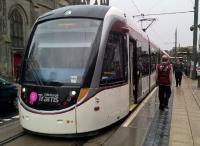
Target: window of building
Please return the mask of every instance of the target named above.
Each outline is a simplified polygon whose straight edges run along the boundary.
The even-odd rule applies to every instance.
[[[105,53],[102,70],[101,77],[101,85],[117,83],[117,82],[126,81],[128,78],[128,60],[126,44],[126,37],[124,34],[115,32],[111,32],[108,39],[106,48]]]
[[[22,17],[18,11],[16,10],[14,10],[11,15],[10,22],[10,34],[13,48],[14,47],[19,47],[17,48],[23,47],[23,21]]]

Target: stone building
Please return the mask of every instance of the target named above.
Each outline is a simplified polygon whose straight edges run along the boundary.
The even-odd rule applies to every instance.
[[[54,9],[68,5],[83,4],[90,4],[90,0],[0,0],[0,75],[2,75],[10,78],[15,79],[16,75],[16,69],[21,63],[25,50],[25,48],[29,34],[34,23],[37,18],[37,17],[46,12]],[[95,4],[97,4],[108,5],[109,1],[110,0],[95,0]]]

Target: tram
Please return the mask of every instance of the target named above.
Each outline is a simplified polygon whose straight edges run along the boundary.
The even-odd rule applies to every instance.
[[[36,133],[56,136],[69,135],[76,135],[96,131],[112,124],[127,116],[134,106],[141,102],[156,86],[154,78],[156,65],[158,63],[162,50],[150,41],[146,35],[128,22],[128,18],[125,13],[118,9],[113,7],[105,6],[80,5],[78,6],[68,6],[51,11],[39,17],[33,27],[27,46],[21,69],[19,94],[19,107],[20,123],[25,130]]]

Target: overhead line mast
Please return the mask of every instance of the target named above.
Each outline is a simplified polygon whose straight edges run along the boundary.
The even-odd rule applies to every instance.
[[[194,13],[194,23],[193,38],[193,62],[194,64],[192,72],[192,79],[196,79],[196,71],[197,57],[197,41],[198,27],[198,14],[199,4],[199,0],[195,0]]]

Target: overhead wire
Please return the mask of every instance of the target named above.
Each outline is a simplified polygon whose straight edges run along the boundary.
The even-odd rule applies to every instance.
[[[166,15],[177,14],[190,13],[195,11],[183,11],[181,12],[168,12],[160,13],[156,13],[152,14],[154,13],[150,14],[145,14],[135,15],[132,17],[139,17],[150,16],[155,15],[153,16],[158,15]]]
[[[130,0],[130,1],[134,6],[139,14],[142,14],[140,10],[134,1],[135,0]],[[143,23],[141,21],[141,28],[143,28]],[[144,18],[144,17],[143,16],[143,18]]]
[[[134,1],[135,0],[131,0],[131,2],[137,10],[140,15],[141,13],[141,12],[138,7]]]
[[[160,3],[164,1],[165,0],[161,0],[155,4],[151,7],[150,7],[148,11],[150,11],[160,4]]]
[[[193,6],[194,6],[194,2],[191,0],[190,0]]]
[[[132,4],[133,4],[137,11],[140,15],[134,15],[133,18],[136,17],[141,17],[145,18],[143,17],[148,16],[163,15],[173,15],[177,14],[190,13],[195,11],[183,11],[179,12],[181,11],[177,12],[171,12],[157,13],[153,14],[155,13],[150,14],[146,14],[142,13],[141,12],[138,7],[135,3],[134,0],[131,0]],[[149,11],[153,9],[162,2],[164,1],[162,0],[160,0],[160,1],[151,7]],[[156,31],[154,31],[156,30],[152,28],[152,29],[156,35],[157,34],[159,37],[160,38],[162,38],[160,34]],[[194,2],[191,0],[190,0],[193,5],[194,5]],[[141,25],[142,27],[142,22]],[[163,41],[162,43],[164,44]]]

